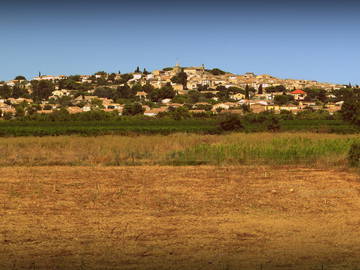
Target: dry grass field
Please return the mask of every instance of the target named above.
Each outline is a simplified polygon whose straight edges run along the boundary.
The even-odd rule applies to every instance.
[[[169,135],[113,136],[83,137],[77,136],[0,138],[0,166],[51,166],[55,165],[70,166],[99,166],[168,165],[250,165],[254,164],[273,165],[290,165],[323,166],[346,165],[346,158],[351,144],[360,140],[358,135],[317,134],[311,133],[236,133],[224,135],[207,135],[178,133]]]
[[[305,168],[297,166],[225,166],[169,167],[164,166],[110,167],[81,167],[54,166],[50,167],[0,167],[0,269],[262,269],[283,269],[321,269],[322,263],[325,269],[355,269],[360,266],[360,180],[359,175],[346,169]]]

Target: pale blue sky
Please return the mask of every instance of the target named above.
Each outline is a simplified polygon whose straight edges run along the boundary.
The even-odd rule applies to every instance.
[[[205,64],[209,68],[217,67],[238,74],[248,72],[265,73],[284,78],[312,79],[327,82],[360,84],[359,70],[360,58],[360,5],[354,1],[282,1],[213,1],[107,1],[64,1],[56,3],[36,1],[13,1],[7,4],[2,4],[0,18],[0,80],[9,80],[20,74],[32,79],[40,71],[44,74],[91,74],[103,69],[108,72],[131,72],[138,66],[150,70],[174,65],[177,59],[184,66]]]

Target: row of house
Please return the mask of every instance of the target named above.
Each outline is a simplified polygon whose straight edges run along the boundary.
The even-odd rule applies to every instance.
[[[282,111],[289,111],[295,114],[302,111],[310,109],[315,110],[323,110],[327,111],[331,114],[340,110],[343,103],[343,101],[335,103],[330,103],[320,106],[313,102],[300,101],[296,104],[275,105],[271,100],[264,99],[250,100],[241,99],[241,100],[234,102],[222,102],[214,104],[207,102],[198,102],[192,105],[189,112],[196,113],[203,113],[209,111],[216,114],[226,112],[240,114],[244,113],[243,106],[247,105],[253,113],[258,113],[268,111],[272,111],[279,114]],[[115,103],[112,99],[104,98],[100,98],[96,96],[80,96],[74,99],[74,106],[67,107],[68,112],[72,114],[91,111],[91,110],[98,109],[108,112],[115,112],[122,116],[125,104]],[[162,105],[157,108],[151,108],[147,105],[143,105],[144,111],[144,115],[149,116],[155,116],[162,112],[166,112],[169,111],[170,107],[175,108],[184,106],[184,104],[170,102],[172,100],[163,100]],[[32,103],[31,99],[18,98],[20,99],[0,99],[0,110],[2,115],[5,113],[9,113],[16,114],[15,105],[23,102]],[[51,113],[60,107],[57,105],[44,101],[40,104],[41,108],[37,113],[46,114]],[[92,104],[94,100],[101,101]]]
[[[177,91],[182,91],[186,89],[191,90],[195,90],[199,88],[199,86],[206,86],[211,89],[214,89],[219,86],[244,88],[248,86],[258,89],[261,84],[263,88],[282,85],[289,89],[295,89],[316,88],[328,90],[337,89],[344,87],[344,85],[328,83],[323,83],[313,80],[285,79],[281,79],[267,74],[259,75],[250,72],[240,75],[227,73],[216,75],[206,70],[204,65],[196,67],[182,67],[178,64],[173,67],[167,68],[160,70],[155,70],[148,74],[138,73],[131,73],[133,77],[128,83],[132,84],[137,83],[145,84],[147,83],[156,88],[160,88],[170,82]],[[181,84],[172,83],[171,78],[183,70],[187,75],[187,82],[185,86]],[[80,82],[85,83],[86,82],[91,83],[90,77],[109,79],[109,74],[96,74],[94,75],[79,75],[80,79]],[[45,80],[56,81],[69,78],[65,75],[54,76],[48,75],[42,75],[34,78],[33,80]],[[15,85],[18,81],[13,80],[6,83],[10,85]],[[115,80],[119,80],[122,75],[120,74],[115,74]]]
[[[272,111],[276,112],[285,111],[290,111],[296,113],[309,108],[314,109],[324,109],[332,113],[340,109],[342,104],[327,104],[324,106],[317,106],[309,102],[305,102],[307,93],[302,90],[307,87],[320,88],[327,90],[336,89],[343,87],[343,85],[323,83],[315,81],[303,80],[281,79],[268,75],[259,75],[249,72],[242,75],[220,72],[213,72],[205,69],[204,65],[196,67],[181,67],[177,64],[176,66],[159,70],[155,70],[147,74],[139,73],[131,73],[132,77],[128,82],[129,85],[137,83],[143,84],[151,84],[154,88],[159,88],[169,83],[174,87],[178,94],[187,94],[189,90],[197,90],[201,86],[201,93],[208,94],[213,94],[212,103],[198,103],[194,104],[190,111],[196,113],[208,111],[216,113],[229,111],[233,113],[242,113],[241,105],[248,105],[253,112]],[[41,109],[37,112],[44,113],[50,113],[59,107],[49,100],[53,99],[56,100],[67,96],[71,96],[73,105],[67,108],[70,113],[77,113],[90,111],[96,108],[106,111],[115,111],[122,115],[124,104],[120,104],[110,99],[94,96],[95,84],[93,84],[86,94],[74,98],[72,90],[64,89],[60,89],[60,84],[56,83],[56,89],[48,99],[40,103]],[[230,95],[231,102],[219,102],[219,98],[216,95],[222,90],[216,90],[218,86],[222,86],[226,88],[235,87],[243,89],[248,86],[258,89],[261,85],[263,89],[272,86],[277,86],[282,85],[289,89],[295,89],[287,94],[292,95],[296,104],[291,103],[281,106],[273,104],[277,95],[283,95],[283,92],[261,93],[253,93],[248,101],[244,93],[235,93]],[[162,112],[168,111],[170,107],[179,107],[184,105],[172,103],[172,99],[165,99],[160,102],[160,108],[151,108],[144,105],[145,112],[144,115],[150,116],[154,116]],[[94,77],[114,82],[107,87],[117,87],[113,79],[120,81],[122,74],[113,74],[112,80],[109,80],[109,74],[103,73],[92,75],[78,75],[79,83],[92,83]],[[32,99],[15,99],[9,98],[6,100],[0,100],[0,109],[2,113],[8,112],[15,113],[15,105],[24,102],[33,103]],[[38,81],[45,80],[56,82],[69,78],[65,75],[54,76],[46,75],[41,75],[33,79]],[[185,85],[172,82],[172,78],[180,72],[185,72],[187,76],[187,80]],[[31,92],[31,84],[27,81],[13,80],[6,83],[11,86],[21,83]],[[136,94],[140,101],[148,101],[148,93],[139,90]]]

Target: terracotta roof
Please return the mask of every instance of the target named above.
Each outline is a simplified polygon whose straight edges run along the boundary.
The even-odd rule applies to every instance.
[[[290,93],[292,94],[305,94],[307,93],[301,90],[295,90]]]
[[[68,112],[71,114],[80,113],[84,111],[79,107],[75,106],[71,106],[67,108]]]
[[[141,92],[137,92],[136,95],[137,96],[144,95],[145,96],[148,94],[146,92],[142,91]]]
[[[202,113],[207,111],[204,110],[189,110],[189,112],[194,113]]]

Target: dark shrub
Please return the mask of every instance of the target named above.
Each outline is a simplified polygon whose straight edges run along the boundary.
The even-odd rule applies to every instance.
[[[239,117],[239,116],[233,114],[229,114],[225,116],[224,117],[220,122],[219,124],[221,129],[225,131],[238,131],[243,129],[244,128]]]
[[[270,131],[275,132],[280,130],[280,124],[279,120],[275,117],[271,117],[269,120],[269,122],[267,126],[267,129]]]
[[[351,166],[356,167],[360,167],[360,144],[358,141],[357,143],[353,143],[350,148],[348,155],[348,160]]]
[[[13,118],[13,114],[10,112],[5,112],[3,113],[3,117],[5,120],[9,120]]]

